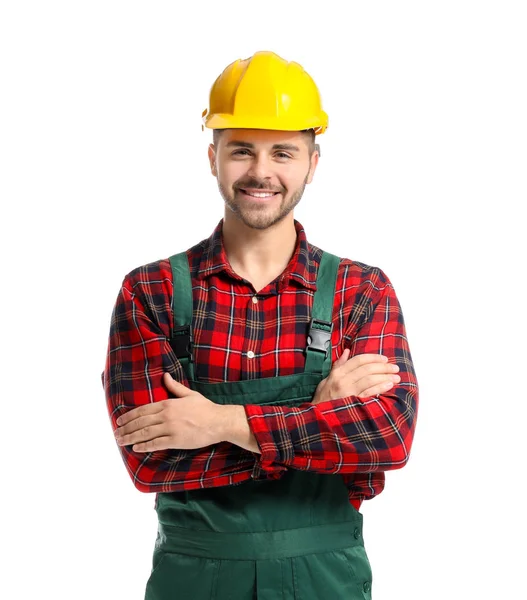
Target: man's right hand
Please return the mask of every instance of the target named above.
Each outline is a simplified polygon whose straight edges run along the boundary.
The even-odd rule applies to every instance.
[[[388,362],[388,357],[378,354],[359,354],[348,360],[350,352],[348,347],[333,365],[329,375],[319,383],[312,401],[313,404],[354,395],[362,398],[383,393],[391,389],[396,382],[400,381],[400,376],[396,374],[399,369],[397,365]]]

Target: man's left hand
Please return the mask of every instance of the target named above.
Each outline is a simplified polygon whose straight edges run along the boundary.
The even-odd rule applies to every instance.
[[[220,442],[223,433],[221,429],[222,420],[221,406],[214,403],[198,392],[193,390],[173,379],[169,373],[164,373],[163,380],[167,388],[176,397],[137,407],[120,416],[117,422],[120,427],[114,432],[119,445],[133,445],[132,451],[140,452],[150,452],[168,449],[196,449]]]

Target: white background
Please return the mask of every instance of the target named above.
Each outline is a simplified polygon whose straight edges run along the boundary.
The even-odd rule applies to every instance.
[[[223,203],[205,157],[211,131],[201,132],[201,116],[214,80],[230,62],[266,48],[302,64],[318,84],[331,125],[319,140],[323,154],[316,175],[295,212],[310,241],[328,251],[382,268],[392,281],[403,309],[420,389],[420,411],[411,459],[405,469],[387,473],[385,492],[363,506],[366,546],[374,573],[373,600],[527,598],[525,579],[525,354],[525,224],[527,144],[526,20],[523,2],[450,1],[434,2],[196,2],[184,8],[176,1],[10,1],[0,8],[0,191],[2,202],[2,512],[2,598],[107,599],[142,600],[157,529],[153,495],[139,493],[131,482],[113,438],[101,384],[112,308],[124,275],[136,267],[186,249],[210,235],[223,214]]]

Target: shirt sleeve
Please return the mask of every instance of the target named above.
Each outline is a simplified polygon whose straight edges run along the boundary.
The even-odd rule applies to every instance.
[[[279,473],[288,467],[325,473],[343,473],[386,471],[403,467],[408,461],[412,444],[418,408],[418,386],[407,339],[402,311],[391,282],[381,270],[374,268],[374,273],[369,275],[372,291],[368,300],[361,296],[363,319],[357,324],[351,318],[344,337],[344,347],[350,347],[350,358],[358,354],[376,353],[388,356],[390,362],[398,364],[401,381],[386,393],[364,398],[349,396],[315,404],[307,403],[294,407],[247,405],[245,409],[249,424],[261,450],[260,468],[271,473]]]
[[[159,312],[146,294],[140,294],[141,286],[134,286],[133,278],[128,274],[124,279],[112,312],[109,338],[105,366],[102,378],[108,412],[113,432],[117,429],[116,419],[122,414],[138,406],[172,397],[162,382],[163,373],[167,371],[182,384],[189,386],[184,370],[169,342],[169,326],[158,318]],[[229,485],[249,479],[255,466],[255,454],[230,443],[223,442],[218,444],[193,450],[180,450],[172,449],[147,453],[139,453],[132,450],[132,446],[117,446],[134,485],[142,492],[168,492]]]

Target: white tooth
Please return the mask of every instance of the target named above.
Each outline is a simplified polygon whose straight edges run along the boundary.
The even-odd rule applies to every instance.
[[[260,198],[273,196],[275,194],[273,193],[251,193],[253,194],[248,194],[254,197],[258,197]]]

